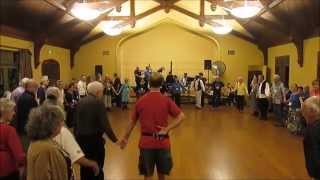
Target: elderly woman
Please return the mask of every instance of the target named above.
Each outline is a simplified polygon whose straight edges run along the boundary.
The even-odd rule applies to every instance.
[[[239,76],[237,80],[238,81],[236,85],[237,104],[237,107],[240,112],[243,112],[244,108],[245,100],[245,96],[249,95],[248,94],[247,86],[246,85],[243,80],[243,77]]]
[[[63,149],[52,139],[59,134],[63,125],[64,119],[64,113],[62,109],[58,106],[50,106],[43,106],[36,108],[32,110],[29,116],[29,120],[26,127],[28,137],[31,141],[28,151],[27,156],[27,180],[38,180],[51,179],[68,180],[70,176],[68,174],[68,158],[63,155]]]
[[[258,115],[257,99],[257,93],[259,86],[259,84],[256,76],[254,76],[251,82],[250,86],[251,90],[250,91],[250,99],[251,107],[253,111],[253,113],[252,114],[256,116]]]
[[[10,180],[19,180],[19,168],[21,173],[25,164],[25,154],[22,147],[21,143],[17,134],[15,128],[9,125],[15,113],[14,109],[15,103],[5,98],[1,98],[0,101],[0,161],[0,179],[3,180],[7,179]]]
[[[75,163],[88,168],[92,170],[95,175],[99,174],[99,169],[98,164],[94,161],[90,160],[86,158],[85,157],[83,152],[76,141],[74,137],[68,129],[64,126],[62,126],[61,131],[57,136],[52,139],[67,153],[65,155],[69,157],[71,161],[72,164]],[[59,89],[56,87],[49,87],[47,90],[47,98],[44,102],[43,104],[44,106],[57,105],[62,108],[62,102],[59,101],[61,95]]]
[[[284,126],[283,117],[283,113],[282,115],[283,109],[283,103],[284,103],[286,98],[285,95],[285,88],[281,80],[279,75],[275,74],[274,77],[271,89],[272,103],[273,107],[273,111],[275,115],[276,119],[276,121],[275,125],[278,126]]]
[[[316,180],[320,179],[320,97],[318,96],[312,96],[305,101],[302,106],[302,113],[307,123],[307,127],[305,133],[303,142],[304,146],[304,151],[306,164],[306,168],[310,177],[311,177]]]

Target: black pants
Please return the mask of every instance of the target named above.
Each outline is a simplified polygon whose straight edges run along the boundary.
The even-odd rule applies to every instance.
[[[206,93],[202,92],[201,97],[201,106],[204,107],[204,100],[205,94]]]
[[[103,169],[105,157],[105,147],[104,149],[105,140],[103,139],[101,134],[97,135],[76,136],[76,139],[87,158],[95,161],[99,164],[100,172],[98,176],[94,176],[94,172],[91,168],[83,167],[82,166],[80,170],[81,180],[104,180],[104,176]]]
[[[237,107],[239,111],[243,111],[244,107],[244,96],[237,95]]]
[[[178,94],[172,94],[172,100],[173,100],[179,108],[181,105],[181,94],[177,93]]]
[[[258,98],[258,100],[257,98],[258,106],[260,114],[260,118],[264,120],[268,119],[267,118],[268,109],[268,105],[269,103],[267,98]]]
[[[19,176],[19,172],[17,171],[15,172],[14,172],[7,176],[1,177],[0,176],[0,180],[20,180]]]
[[[116,103],[117,107],[121,107],[122,103],[121,99],[121,95],[117,95],[115,96],[116,100]]]
[[[220,105],[220,101],[221,95],[219,94],[214,93],[212,99],[213,97],[212,102],[212,107],[214,107],[214,108],[219,106]]]

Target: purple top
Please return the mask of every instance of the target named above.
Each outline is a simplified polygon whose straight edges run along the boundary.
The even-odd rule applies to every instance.
[[[24,93],[25,89],[22,87],[20,86],[18,87],[13,91],[11,95],[11,99],[16,103],[18,102],[18,100],[23,93]]]

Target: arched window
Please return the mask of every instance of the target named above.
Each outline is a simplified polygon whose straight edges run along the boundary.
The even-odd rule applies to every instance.
[[[44,61],[43,60],[42,67],[42,76],[47,75],[50,81],[50,84],[54,84],[56,81],[60,79],[60,66],[59,62],[53,59],[49,59]]]

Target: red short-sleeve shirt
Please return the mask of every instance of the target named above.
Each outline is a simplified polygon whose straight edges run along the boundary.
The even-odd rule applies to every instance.
[[[161,129],[157,126],[165,127],[169,126],[168,125],[168,120],[169,116],[176,117],[182,112],[171,99],[163,95],[159,92],[149,92],[139,99],[136,104],[132,114],[132,120],[135,121],[139,120],[141,125],[141,132],[148,133],[154,133],[159,131]],[[141,136],[140,140],[139,147],[145,149],[170,149],[170,141],[168,137],[162,140],[158,140],[150,136]]]

